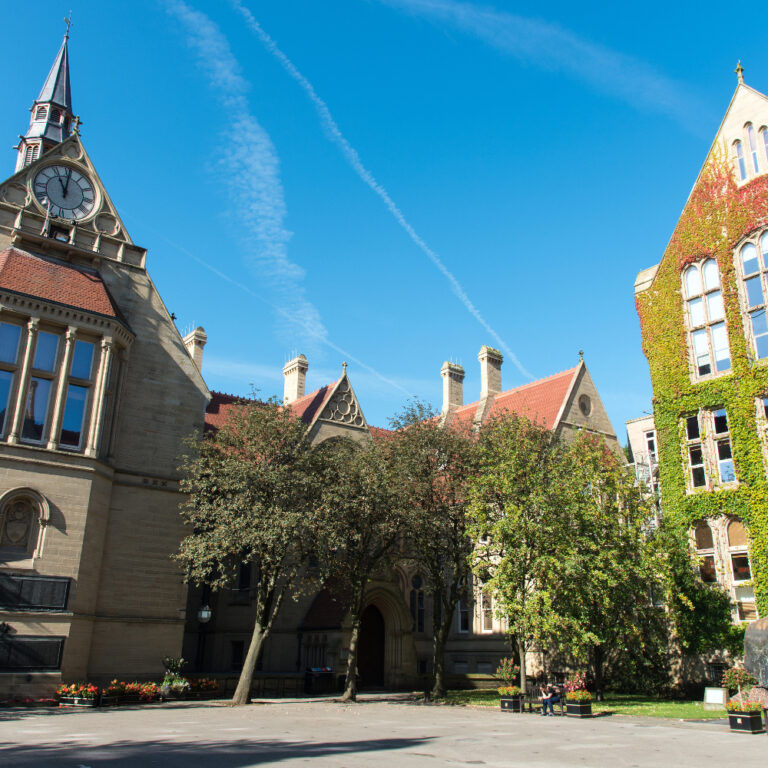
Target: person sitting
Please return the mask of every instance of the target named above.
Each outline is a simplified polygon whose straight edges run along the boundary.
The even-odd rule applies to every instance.
[[[558,687],[551,684],[541,685],[542,716],[554,716],[553,703],[560,703],[560,693]],[[546,712],[548,708],[550,712]]]

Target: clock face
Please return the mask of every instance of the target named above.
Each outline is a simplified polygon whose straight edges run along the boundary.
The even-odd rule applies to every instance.
[[[94,186],[88,177],[68,166],[56,165],[49,165],[38,172],[34,180],[34,193],[41,205],[49,210],[51,216],[68,219],[83,219],[93,211],[96,197]]]

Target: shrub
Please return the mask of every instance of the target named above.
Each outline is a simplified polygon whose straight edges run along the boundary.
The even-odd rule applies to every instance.
[[[511,686],[517,679],[520,669],[519,665],[515,664],[512,658],[507,657],[502,659],[496,671],[495,676],[504,682],[505,686]]]
[[[745,691],[750,689],[758,681],[748,671],[740,667],[735,667],[725,671],[722,678],[721,685],[728,689],[729,693],[734,693],[739,690]]]

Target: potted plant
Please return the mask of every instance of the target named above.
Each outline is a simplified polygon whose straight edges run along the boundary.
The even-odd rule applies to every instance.
[[[62,684],[57,688],[56,695],[60,707],[97,707],[98,701],[100,691],[98,687],[89,683],[74,683],[69,685]]]
[[[514,660],[510,658],[505,658],[500,661],[499,666],[496,671],[496,677],[504,683],[498,687],[498,692],[500,696],[500,708],[505,711],[518,712],[523,712],[523,696],[520,687],[514,684],[520,671],[520,667],[514,663]]]
[[[160,686],[160,695],[164,700],[185,698],[191,686],[188,680],[181,675],[181,671],[186,662],[183,658],[166,657],[162,660],[166,670],[164,678]]]
[[[189,694],[199,699],[203,699],[216,698],[219,691],[219,685],[217,680],[209,678],[195,678],[189,680],[190,687]]]
[[[113,679],[106,688],[102,689],[101,700],[101,706],[112,706],[120,704],[125,695],[125,683],[121,682],[116,679]]]
[[[148,703],[156,700],[158,696],[158,687],[156,683],[152,682],[131,682],[122,684],[124,693],[121,697],[121,703]]]
[[[591,695],[589,691],[585,689],[566,690],[566,715],[576,717],[592,717],[591,699]]]
[[[759,702],[733,700],[728,702],[726,708],[729,714],[729,722],[730,730],[735,732],[756,734],[764,732],[762,711],[764,706]]]

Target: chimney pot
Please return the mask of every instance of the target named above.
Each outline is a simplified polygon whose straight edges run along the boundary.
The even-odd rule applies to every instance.
[[[203,351],[208,339],[207,335],[202,326],[198,327],[186,335],[183,339],[188,354],[195,364],[200,372],[202,368]]]
[[[443,382],[443,399],[442,414],[445,415],[451,411],[463,405],[463,381],[465,376],[465,372],[462,366],[451,362],[445,361],[441,368],[441,375]]]
[[[501,368],[503,361],[503,356],[500,351],[491,347],[485,345],[482,346],[478,356],[481,368],[481,399],[500,393],[502,391]]]
[[[306,373],[308,369],[308,361],[304,354],[300,354],[291,360],[283,367],[284,383],[284,393],[283,404],[287,405],[304,396],[305,392],[306,378]]]

